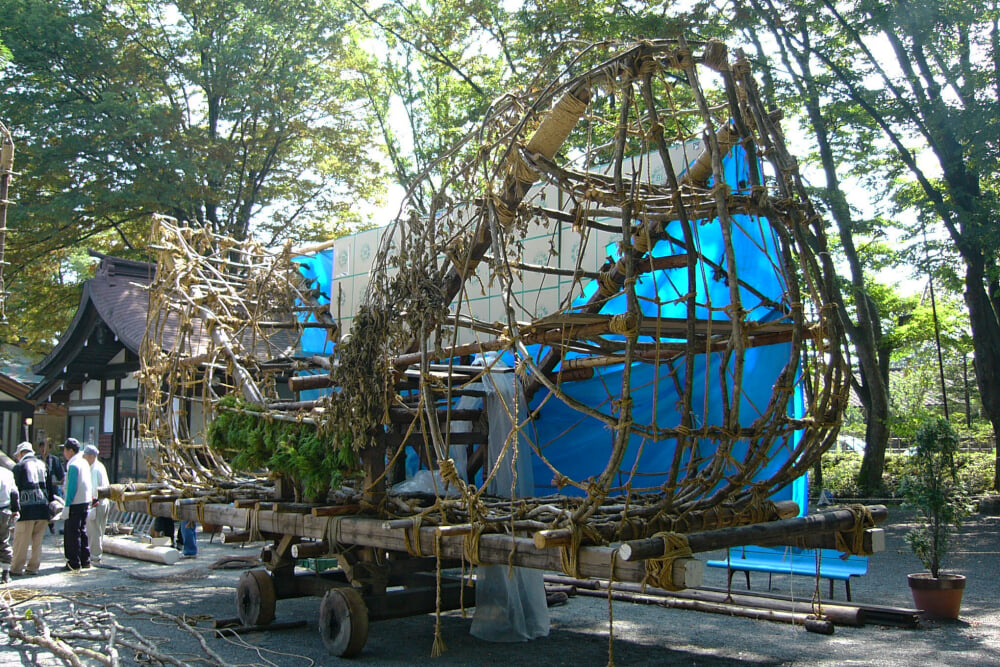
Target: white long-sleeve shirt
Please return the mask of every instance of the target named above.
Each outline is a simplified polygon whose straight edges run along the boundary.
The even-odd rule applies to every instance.
[[[110,485],[109,477],[105,467],[102,462],[96,458],[93,464],[91,464],[92,488],[92,493],[95,500],[97,497],[98,489],[102,487],[106,487]]]
[[[84,503],[89,505],[93,497],[91,469],[88,463],[81,453],[77,453],[68,461],[64,497],[68,506]]]

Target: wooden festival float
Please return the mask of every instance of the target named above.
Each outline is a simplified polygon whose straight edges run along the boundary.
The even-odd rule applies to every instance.
[[[229,527],[225,541],[267,540],[263,569],[245,572],[236,591],[239,617],[247,626],[271,623],[279,598],[321,595],[319,631],[330,652],[348,657],[362,650],[370,621],[473,604],[460,579],[441,571],[495,563],[676,590],[699,585],[702,565],[693,554],[744,544],[825,546],[861,554],[872,547],[865,533],[886,516],[885,507],[861,507],[804,516],[786,492],[835,440],[847,396],[844,338],[832,298],[834,272],[820,217],[809,200],[779,126],[780,112],[765,108],[746,59],[714,41],[694,44],[682,40],[593,45],[562,61],[550,81],[540,74],[530,95],[504,95],[489,108],[480,126],[444,158],[448,176],[432,183],[428,202],[413,192],[383,234],[357,307],[343,313],[341,284],[325,294],[301,271],[301,260],[319,249],[271,251],[159,219],[154,242],[158,254],[141,380],[145,436],[160,443],[151,483],[112,490],[124,508]],[[294,572],[298,559],[336,556],[338,569],[322,574]],[[413,468],[422,468],[429,488],[396,493]],[[205,435],[190,426],[214,418]]]

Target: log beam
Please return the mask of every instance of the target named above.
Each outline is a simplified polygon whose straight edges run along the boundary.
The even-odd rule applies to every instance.
[[[764,543],[811,534],[843,531],[851,529],[856,521],[855,513],[849,510],[835,511],[776,521],[688,534],[686,538],[693,553],[701,553],[736,546]],[[641,540],[635,540],[623,543],[620,549],[620,556],[627,561],[639,561],[650,558],[662,557],[666,551],[663,538],[655,537]],[[868,506],[874,523],[880,523],[888,517],[888,511],[884,505]]]

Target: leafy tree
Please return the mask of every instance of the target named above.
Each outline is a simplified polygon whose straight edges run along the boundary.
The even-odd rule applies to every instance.
[[[778,5],[770,0],[736,0],[736,22],[745,40],[752,45],[758,67],[764,71],[764,91],[771,106],[801,112],[803,124],[816,143],[816,153],[812,158],[822,171],[823,185],[813,189],[813,194],[822,202],[837,228],[842,256],[847,265],[849,278],[838,286],[839,315],[856,354],[852,385],[864,408],[866,416],[866,447],[858,484],[865,493],[872,494],[879,492],[890,430],[889,372],[891,347],[886,337],[885,319],[875,298],[869,293],[862,239],[880,226],[881,220],[865,220],[851,204],[847,193],[850,164],[844,157],[856,153],[857,138],[843,131],[844,106],[824,93],[831,77],[817,68],[808,46],[815,40],[833,41],[832,27],[813,12],[805,11],[806,3]],[[762,37],[770,41],[767,49]]]
[[[135,0],[111,5],[93,0],[11,0],[0,6],[0,35],[13,57],[2,73],[0,98],[18,142],[20,170],[10,225],[19,231],[9,251],[11,287],[32,303],[52,285],[70,248],[87,245],[119,254],[142,254],[150,214],[161,213],[241,239],[252,231],[266,242],[326,238],[361,218],[357,202],[379,197],[381,182],[368,101],[361,86],[367,63],[359,54],[363,37],[341,3],[294,0],[287,2],[195,0]]]
[[[904,0],[893,4],[859,3],[853,13],[843,16],[832,5],[827,8],[857,43],[864,34],[881,36],[891,47],[902,76],[892,77],[877,60],[873,68],[885,84],[878,98],[856,83],[841,67],[832,68],[844,92],[880,127],[896,151],[896,158],[905,169],[909,180],[920,188],[922,208],[932,210],[944,226],[964,263],[964,295],[970,317],[977,379],[985,413],[996,434],[1000,434],[1000,377],[994,370],[1000,367],[1000,222],[997,175],[1000,164],[1000,32],[997,2],[969,3]],[[925,155],[934,161],[933,170],[926,169],[904,142],[906,134],[915,132],[926,146]],[[994,487],[1000,490],[1000,465]]]
[[[763,14],[770,16],[783,44],[802,54],[822,78],[813,77],[821,86],[822,98],[842,107],[835,117],[845,136],[856,135],[865,150],[850,155],[856,170],[868,173],[868,183],[883,182],[882,195],[897,192],[896,203],[905,203],[944,226],[961,259],[963,284],[975,349],[976,376],[985,411],[996,432],[1000,432],[1000,378],[991,370],[1000,367],[1000,266],[1000,226],[997,215],[998,132],[1000,128],[1000,31],[997,2],[967,3],[933,0],[905,0],[889,3],[855,0],[843,4],[825,0],[753,1]],[[883,52],[872,51],[876,43],[886,46]]]

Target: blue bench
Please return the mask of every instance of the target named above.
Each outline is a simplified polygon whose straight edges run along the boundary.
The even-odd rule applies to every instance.
[[[728,560],[709,560],[706,564],[710,567],[728,568],[728,575],[730,587],[734,572],[743,571],[746,577],[747,590],[750,590],[750,572],[767,572],[769,576],[769,591],[771,587],[771,575],[775,573],[816,576],[818,561],[819,567],[819,577],[830,580],[830,598],[833,598],[834,580],[841,580],[845,582],[847,600],[851,602],[850,578],[867,574],[868,562],[867,557],[850,555],[845,559],[840,551],[832,549],[805,549],[794,547],[780,547],[774,548],[750,545],[730,548]],[[820,556],[817,562],[817,550]]]

